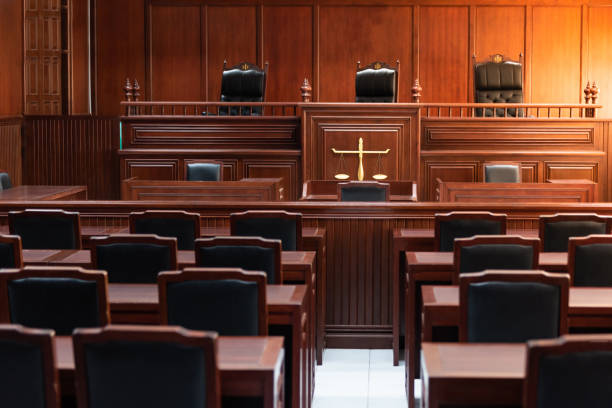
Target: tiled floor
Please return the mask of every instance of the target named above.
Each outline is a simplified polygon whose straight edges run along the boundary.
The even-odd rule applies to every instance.
[[[316,375],[316,385],[313,404],[313,408],[407,408],[404,384],[404,364],[394,367],[392,363],[392,350],[334,349],[326,349],[324,353],[323,366],[317,366]]]

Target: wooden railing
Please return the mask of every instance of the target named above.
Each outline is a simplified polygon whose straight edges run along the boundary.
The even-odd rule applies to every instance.
[[[188,102],[154,101],[124,101],[120,103],[126,116],[175,116],[179,117],[208,116],[246,116],[250,117],[263,116],[298,116],[298,103],[282,102]]]
[[[506,118],[520,119],[543,118],[596,118],[596,110],[602,108],[602,105],[584,104],[521,104],[499,103],[467,103],[463,104],[453,103],[425,103],[421,105],[421,116],[428,118],[434,117],[449,118],[489,118],[493,119]]]

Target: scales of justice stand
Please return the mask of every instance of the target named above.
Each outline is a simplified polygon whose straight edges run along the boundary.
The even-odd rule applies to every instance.
[[[358,150],[338,150],[332,147],[331,149],[334,154],[340,154],[340,159],[338,170],[333,177],[339,180],[346,180],[350,178],[345,169],[346,165],[344,159],[344,154],[359,154],[358,179],[360,181],[364,181],[365,173],[363,163],[363,156],[366,154],[377,154],[378,156],[375,174],[371,177],[376,180],[385,180],[388,176],[383,173],[382,167],[381,156],[389,153],[391,149],[381,150],[376,150],[368,151],[363,149],[363,138],[359,137]]]

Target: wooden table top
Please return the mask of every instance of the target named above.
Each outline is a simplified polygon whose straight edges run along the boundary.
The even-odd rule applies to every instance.
[[[394,228],[393,233],[393,238],[411,238],[430,239],[434,238],[435,233],[433,228],[429,229]],[[539,233],[538,229],[529,229],[525,230],[507,230],[507,235],[518,235],[526,237],[538,237]]]
[[[417,252],[406,251],[406,262],[412,269],[425,270],[432,267],[440,267],[452,269],[454,265],[454,252],[439,252],[435,251]],[[567,252],[541,252],[539,255],[539,266],[543,268],[547,267],[557,269],[564,267],[567,267]]]
[[[0,201],[42,201],[62,199],[68,196],[86,192],[88,187],[84,186],[64,186],[42,185],[20,185],[4,190],[0,190]]]

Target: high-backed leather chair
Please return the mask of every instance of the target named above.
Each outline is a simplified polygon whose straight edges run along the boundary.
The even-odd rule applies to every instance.
[[[571,237],[580,237],[595,234],[610,234],[612,230],[612,218],[597,215],[592,213],[578,214],[564,214],[561,213],[553,215],[542,215],[539,219],[539,237],[542,243],[542,251],[547,252],[566,252],[568,248],[568,239]]]
[[[44,408],[59,408],[59,379],[57,370],[55,366],[55,357],[53,341],[54,334],[52,330],[27,329],[19,325],[8,325],[0,324],[0,386],[1,405],[6,408],[13,407]]]
[[[582,335],[578,336],[566,335],[558,339],[536,340],[529,341],[527,346],[526,373],[523,389],[523,408],[565,408],[582,407],[603,408],[612,406],[612,390],[610,386],[610,373],[612,369],[612,334],[600,334],[598,335]]]
[[[79,213],[75,212],[68,212],[61,210],[35,210],[27,209],[23,211],[11,211],[8,215],[9,230],[11,235],[19,235],[22,240],[22,245],[24,249],[81,249],[81,241],[80,220]]]
[[[474,55],[473,57],[474,69],[475,103],[523,103],[523,97],[522,53],[519,62],[509,60],[505,60],[501,54],[496,54],[492,56],[490,61],[480,62],[477,63]],[[476,109],[475,115],[488,117],[497,116],[508,116],[512,117],[523,116],[523,110],[508,109],[506,114],[501,108],[495,110],[488,108],[486,109]]]
[[[491,183],[521,183],[521,173],[520,164],[502,163],[492,163],[484,163],[483,168],[484,182]]]
[[[223,180],[223,163],[218,161],[206,160],[208,161],[186,162],[185,167],[185,180],[190,181],[219,181]]]
[[[222,236],[210,238],[202,238],[195,241],[195,261],[197,267],[238,268],[249,271],[259,271],[267,273],[267,284],[282,284],[282,278],[281,257],[282,245],[280,240],[274,240],[257,237]]]
[[[389,191],[390,187],[389,183],[382,183],[375,181],[351,181],[351,182],[337,183],[337,193],[338,201],[372,202],[382,202],[389,201]]]
[[[12,188],[12,185],[10,177],[8,173],[9,172],[0,171],[0,190],[6,190]]]
[[[506,224],[507,216],[504,214],[496,214],[488,212],[466,212],[456,211],[454,212],[439,214],[435,214],[434,227],[434,243],[436,251],[449,252],[453,251],[455,239],[469,237],[476,235],[502,235],[506,234]]]
[[[85,270],[78,267],[42,267],[28,266],[22,269],[7,269],[0,271],[0,322],[15,323],[30,327],[52,329],[59,335],[71,335],[74,329],[78,327],[96,327],[108,324],[110,317],[107,296],[107,277],[105,272],[101,271]]]
[[[568,272],[573,286],[579,286],[596,287],[600,286],[607,287],[612,287],[612,235],[591,235],[584,237],[573,237],[569,238],[568,251]]]
[[[303,247],[302,236],[302,214],[283,211],[252,210],[246,212],[230,214],[230,234],[234,236],[258,236],[270,239],[280,239],[282,243],[282,249],[285,251],[301,251]]]
[[[0,268],[20,268],[23,266],[21,238],[16,235],[0,235]]]
[[[177,327],[143,326],[109,326],[99,329],[78,329],[73,336],[75,364],[75,381],[78,385],[76,391],[79,408],[114,407],[145,407],[149,408],[192,407],[220,408],[220,384],[217,360],[217,334],[208,332],[196,332]]]
[[[372,103],[387,102],[398,102],[399,66],[399,60],[397,59],[395,68],[383,62],[376,61],[362,67],[359,61],[357,63],[355,86],[356,92],[356,102]]]
[[[555,274],[542,271],[490,271],[464,274],[459,278],[460,306],[459,342],[524,342],[531,339],[554,338],[566,333],[568,329],[569,278],[568,274]]]
[[[227,61],[224,61],[221,85],[221,91],[220,102],[265,102],[266,82],[269,64],[266,62],[263,70],[256,65],[248,62],[242,62],[231,67],[227,68]],[[251,115],[256,116],[262,115],[263,112],[261,107],[230,107],[220,107],[218,111],[219,115],[240,115],[247,116]]]
[[[177,239],[172,237],[161,237],[149,234],[118,234],[105,237],[91,237],[91,260],[94,268],[107,271],[109,283],[155,283],[159,272],[166,270],[177,270]]]
[[[234,268],[186,268],[182,271],[168,271],[160,273],[158,281],[161,320],[161,324],[178,325],[195,330],[211,330],[223,335],[268,335],[268,325],[266,295],[266,275],[262,272],[252,272]]]
[[[177,246],[178,250],[193,250],[195,240],[200,236],[200,215],[197,213],[190,213],[182,211],[148,210],[143,212],[132,212],[129,217],[131,234],[154,234],[163,237],[175,237],[177,240]]]
[[[513,235],[478,235],[468,238],[460,238],[455,240],[454,251],[454,260],[455,272],[453,276],[453,283],[457,284],[461,275],[465,273],[480,272],[489,269],[512,270],[531,270],[536,269],[539,261],[540,242],[538,238],[529,238]]]

